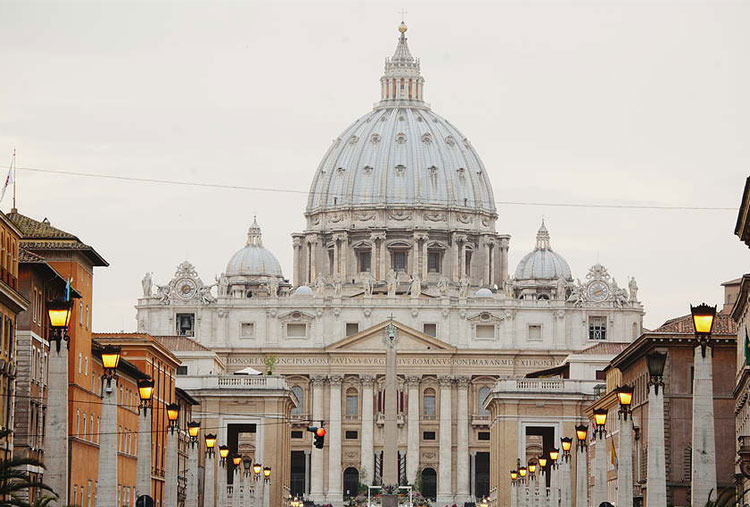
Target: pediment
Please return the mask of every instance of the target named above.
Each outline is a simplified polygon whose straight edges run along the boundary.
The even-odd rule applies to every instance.
[[[325,350],[330,351],[385,351],[384,339],[386,328],[392,321],[387,320],[369,328],[331,344]],[[397,330],[398,336],[397,351],[409,352],[420,351],[436,351],[455,352],[456,348],[447,343],[419,331],[394,320],[393,323]]]

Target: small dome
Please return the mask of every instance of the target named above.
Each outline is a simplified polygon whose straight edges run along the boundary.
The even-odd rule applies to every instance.
[[[562,278],[568,280],[572,279],[571,271],[567,262],[563,257],[552,250],[550,244],[550,236],[545,226],[543,221],[538,233],[536,248],[530,253],[523,257],[516,269],[515,274],[515,280],[555,280]]]
[[[309,286],[303,285],[295,289],[294,296],[310,296],[314,295],[312,290]]]
[[[476,291],[474,297],[479,298],[493,298],[494,296],[491,290],[487,288],[480,288],[480,289]]]
[[[254,219],[253,223],[248,231],[248,238],[246,246],[234,254],[227,265],[225,273],[227,277],[239,276],[254,277],[262,276],[284,278],[279,261],[273,253],[262,245],[261,232],[256,220]]]

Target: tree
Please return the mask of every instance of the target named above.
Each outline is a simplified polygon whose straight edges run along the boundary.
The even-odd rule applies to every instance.
[[[32,481],[27,472],[20,467],[35,466],[43,468],[43,464],[33,459],[13,457],[15,458],[0,460],[0,507],[8,507],[12,506],[25,507],[31,507],[28,502],[18,497],[19,493],[35,488],[38,490],[45,490],[55,494],[50,487],[44,483]],[[2,430],[0,433],[0,439],[8,437],[12,432],[9,430]],[[36,506],[42,507],[50,502],[48,500],[46,503],[34,504]]]

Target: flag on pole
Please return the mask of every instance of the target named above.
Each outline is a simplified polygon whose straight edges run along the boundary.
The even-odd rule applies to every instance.
[[[66,282],[65,293],[64,300],[66,301],[70,301],[70,295],[71,283],[70,285],[71,280],[69,277]]]
[[[7,190],[9,186],[13,183],[15,176],[15,150],[14,150],[12,159],[10,167],[3,186],[2,192],[0,195],[0,203],[2,203]]]

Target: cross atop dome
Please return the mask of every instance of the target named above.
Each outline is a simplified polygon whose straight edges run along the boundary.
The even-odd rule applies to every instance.
[[[400,34],[395,51],[392,57],[386,58],[384,74],[381,78],[381,99],[380,106],[404,106],[425,105],[423,101],[423,88],[424,80],[421,76],[419,59],[412,56],[410,52],[405,34],[408,28],[403,19],[398,28]]]

